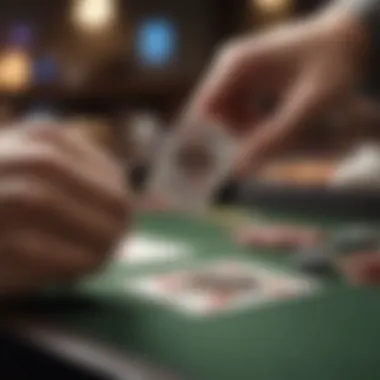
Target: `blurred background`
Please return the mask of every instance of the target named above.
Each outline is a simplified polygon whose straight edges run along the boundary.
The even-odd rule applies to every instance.
[[[264,28],[276,23],[306,15],[327,2],[320,0],[83,0],[1,0],[0,29],[0,122],[4,127],[22,118],[40,118],[63,121],[72,128],[82,131],[111,150],[127,165],[136,169],[134,177],[138,183],[142,174],[151,161],[180,106],[185,101],[218,46],[231,37]],[[380,117],[372,109],[374,103],[358,102],[356,106],[328,120],[315,120],[318,126],[297,137],[290,148],[292,155],[303,155],[302,167],[272,168],[265,171],[264,177],[281,177],[301,182],[322,183],[331,169],[331,159],[359,138],[377,138]],[[318,157],[318,162],[306,160],[310,157]]]

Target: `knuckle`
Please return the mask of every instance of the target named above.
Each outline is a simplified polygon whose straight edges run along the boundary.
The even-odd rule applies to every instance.
[[[260,59],[262,59],[263,55],[254,43],[254,41],[241,39],[237,39],[226,43],[220,50],[218,56],[217,63],[219,67],[226,68],[230,71],[239,71],[243,68],[250,67],[253,62],[256,62]]]
[[[28,193],[26,190],[28,186],[27,182],[23,181],[18,183],[16,187],[10,186],[6,190],[5,187],[1,193],[1,200],[2,208],[6,207],[10,207],[11,209],[16,208],[20,206],[25,205],[26,198],[28,198]]]
[[[38,208],[44,204],[45,194],[46,196],[46,191],[42,185],[38,180],[32,179],[23,179],[9,188],[5,195],[3,194],[5,203],[12,208],[18,209],[23,208],[31,211],[33,209]]]
[[[63,161],[60,155],[52,149],[42,149],[34,153],[30,159],[30,164],[32,172],[33,171],[38,175],[49,175],[49,174],[62,171],[63,167]]]
[[[42,184],[38,183],[36,180],[29,188],[28,195],[26,196],[26,200],[27,206],[29,206],[40,211],[47,210],[56,205],[58,201],[54,191],[51,190],[47,187]]]
[[[217,60],[222,63],[226,64],[227,63],[232,63],[239,57],[240,53],[239,42],[236,40],[232,40],[223,44],[217,51]]]

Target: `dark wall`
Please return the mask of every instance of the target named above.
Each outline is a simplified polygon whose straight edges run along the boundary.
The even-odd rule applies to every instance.
[[[304,14],[308,14],[327,4],[332,2],[332,0],[297,0],[295,3],[295,9],[298,14],[302,15]]]
[[[213,55],[216,46],[226,39],[242,31],[249,24],[248,28],[253,29],[250,0],[119,0],[120,10],[118,21],[111,30],[96,36],[79,35],[70,20],[70,8],[71,0],[0,0],[0,52],[6,45],[9,28],[14,22],[26,21],[35,29],[35,42],[32,53],[36,56],[52,51],[61,62],[64,69],[79,65],[88,72],[89,82],[75,94],[67,93],[58,86],[54,91],[32,91],[26,101],[35,98],[58,99],[63,98],[68,107],[80,107],[82,103],[91,108],[107,108],[109,103],[116,107],[126,103],[159,105],[170,110],[182,102]],[[137,63],[134,53],[134,38],[137,26],[145,17],[161,16],[171,19],[178,29],[179,47],[178,56],[163,69],[155,70],[142,69]],[[307,13],[324,1],[297,0],[297,12]]]
[[[80,36],[74,28],[70,21],[70,0],[0,0],[1,11],[0,16],[0,42],[4,47],[10,26],[15,22],[22,21],[28,22],[35,29],[35,44],[32,52],[54,51],[63,61],[85,62],[89,67],[94,66],[104,65],[108,62],[118,60],[125,65],[125,73],[133,71],[134,76],[139,73],[143,74],[143,79],[166,76],[170,79],[175,76],[188,76],[198,72],[208,61],[215,44],[231,32],[236,22],[235,10],[238,4],[230,0],[221,1],[211,0],[180,0],[131,0],[125,1],[119,0],[121,11],[119,15],[119,22],[113,30],[93,38],[89,36]],[[162,16],[171,20],[178,30],[179,48],[178,57],[164,69],[157,72],[139,69],[133,54],[134,49],[134,37],[138,24],[145,18],[153,16]]]

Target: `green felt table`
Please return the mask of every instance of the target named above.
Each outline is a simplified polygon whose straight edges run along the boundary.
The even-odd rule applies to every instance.
[[[142,215],[138,221],[137,231],[172,239],[184,241],[194,247],[195,255],[170,264],[132,266],[119,263],[112,264],[104,274],[85,282],[75,291],[89,301],[91,306],[75,309],[54,318],[54,322],[107,343],[123,351],[136,353],[158,364],[174,369],[188,379],[207,380],[257,379],[262,380],[290,379],[295,380],[380,379],[380,293],[376,288],[354,289],[339,280],[321,280],[322,289],[310,297],[272,304],[261,308],[248,308],[240,311],[203,319],[190,318],[164,306],[150,303],[129,296],[125,290],[126,279],[143,274],[164,271],[174,267],[182,268],[224,256],[237,257],[260,262],[280,270],[297,273],[292,264],[291,256],[286,253],[251,252],[237,247],[224,229],[210,221],[172,214]],[[328,219],[316,220],[309,218],[308,222],[320,224],[328,228],[336,226],[336,222]],[[304,224],[307,219],[284,217]]]

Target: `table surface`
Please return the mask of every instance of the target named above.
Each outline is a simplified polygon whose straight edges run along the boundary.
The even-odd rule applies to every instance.
[[[126,279],[143,274],[160,272],[173,268],[183,268],[221,257],[235,257],[261,263],[283,271],[297,273],[293,267],[291,257],[287,252],[269,253],[248,251],[237,246],[221,226],[209,220],[195,219],[173,214],[153,214],[140,216],[137,231],[190,244],[194,249],[195,255],[172,263],[149,265],[131,265],[120,263],[113,263],[102,276],[91,279],[76,287],[47,296],[44,301],[50,311],[49,318],[52,323],[111,345],[122,352],[133,352],[153,362],[183,374],[185,379],[208,380],[253,379],[266,380],[289,379],[295,380],[380,379],[380,367],[377,362],[380,357],[380,294],[376,288],[354,289],[340,281],[321,280],[321,291],[307,298],[271,304],[261,308],[251,308],[204,319],[190,318],[171,309],[130,297],[125,290]],[[319,219],[283,215],[282,219],[302,224],[309,223],[321,225],[326,228],[332,228],[342,223],[325,218]],[[68,307],[62,307],[62,299],[66,299]],[[255,218],[274,218],[257,214]],[[74,302],[71,293],[79,300]],[[221,220],[220,215],[213,218]]]

